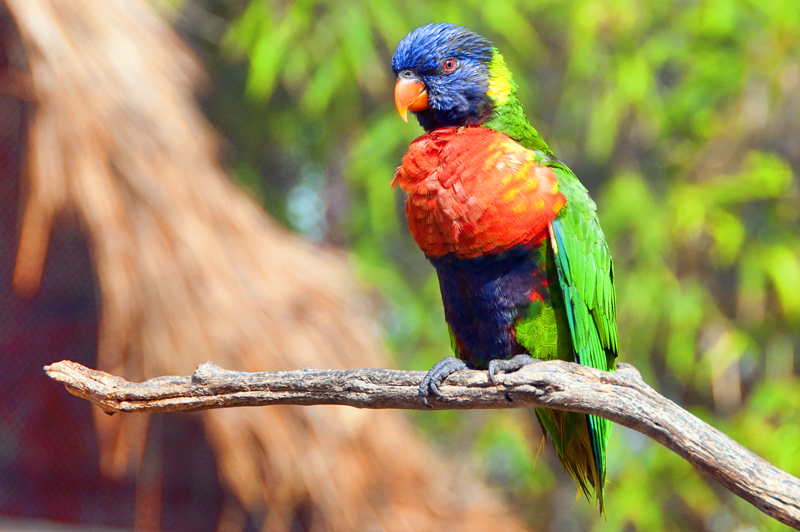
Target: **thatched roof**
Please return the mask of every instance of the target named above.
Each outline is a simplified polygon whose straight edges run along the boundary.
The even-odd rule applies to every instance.
[[[339,368],[389,366],[371,317],[374,312],[341,253],[312,246],[282,229],[228,178],[218,162],[215,135],[196,105],[192,91],[202,74],[192,54],[148,5],[131,0],[5,0],[16,23],[30,74],[19,74],[26,99],[34,102],[27,133],[27,164],[23,176],[24,205],[14,279],[18,293],[35,293],[40,280],[52,226],[76,218],[88,241],[100,292],[98,367],[133,381],[166,374],[190,374],[197,364],[208,359],[233,370],[259,371],[308,367]],[[470,474],[458,476],[418,436],[402,414],[333,407],[278,407],[213,411],[201,414],[206,433],[213,446],[221,477],[247,511],[264,516],[262,530],[288,530],[300,515],[307,530],[521,530],[502,503]],[[141,461],[146,432],[147,416],[108,416],[95,412],[101,448],[101,470],[108,475],[125,475]]]

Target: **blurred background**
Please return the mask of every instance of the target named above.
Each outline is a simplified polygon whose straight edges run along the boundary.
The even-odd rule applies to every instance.
[[[422,129],[399,119],[392,104],[391,53],[408,30],[435,20],[462,24],[490,38],[507,59],[530,121],[591,191],[616,264],[621,360],[634,364],[652,387],[792,475],[800,475],[800,189],[800,7],[795,0],[626,1],[622,0],[375,2],[364,0],[161,0],[155,1],[5,0],[0,11],[0,174],[0,526],[44,526],[41,521],[166,530],[451,530],[741,531],[785,529],[656,443],[622,427],[613,428],[608,454],[607,516],[601,519],[563,471],[530,412],[363,412],[342,408],[233,409],[211,413],[107,418],[46,379],[40,366],[66,358],[137,380],[164,374],[188,374],[205,359],[239,370],[380,366],[424,370],[450,351],[436,277],[405,229],[401,194],[388,186],[404,151]]]

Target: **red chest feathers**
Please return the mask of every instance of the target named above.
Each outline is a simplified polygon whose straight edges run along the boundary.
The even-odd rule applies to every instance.
[[[557,178],[552,169],[537,163],[535,152],[524,148],[505,135],[486,128],[472,127],[468,128],[443,128],[422,136],[413,141],[396,172],[392,185],[397,184],[407,194],[406,213],[409,228],[416,242],[428,256],[437,257],[452,253],[461,258],[470,258],[502,252],[518,244],[536,245],[544,238],[548,224],[567,202],[558,189]]]

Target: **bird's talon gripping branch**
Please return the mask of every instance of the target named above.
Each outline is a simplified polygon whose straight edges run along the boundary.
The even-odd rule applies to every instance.
[[[437,389],[449,375],[467,367],[466,362],[454,357],[445,357],[434,365],[427,373],[421,381],[419,389],[419,398],[426,407],[432,407],[428,401],[428,397],[431,393],[443,399],[444,395]]]
[[[504,373],[516,371],[525,366],[536,362],[540,362],[542,361],[525,354],[519,354],[508,360],[498,359],[490,361],[488,367],[488,375],[490,382],[495,386],[499,385],[496,379],[496,375],[502,372]]]

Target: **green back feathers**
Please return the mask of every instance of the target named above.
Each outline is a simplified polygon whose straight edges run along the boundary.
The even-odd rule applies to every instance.
[[[573,340],[577,354],[581,356],[581,363],[607,372],[614,369],[613,361],[618,350],[618,337],[616,323],[616,300],[612,259],[596,215],[596,206],[586,190],[571,171],[555,167],[555,172],[558,177],[559,190],[567,199],[567,204],[552,223],[557,243],[556,262],[570,320],[577,329],[573,330]],[[583,356],[591,357],[584,361]]]

